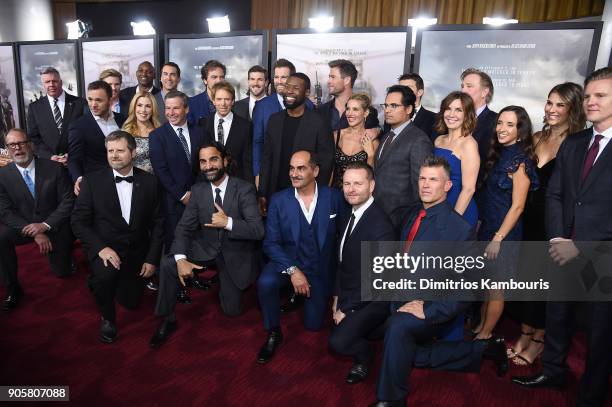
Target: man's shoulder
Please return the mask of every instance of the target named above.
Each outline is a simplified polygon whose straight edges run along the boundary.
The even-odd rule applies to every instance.
[[[452,230],[455,235],[464,236],[469,236],[471,233],[473,228],[467,220],[453,209],[448,203],[445,203],[444,215],[439,219],[445,223],[439,226],[444,228],[446,230]]]
[[[45,94],[45,96],[41,97],[35,101],[30,104],[28,109],[34,109],[34,110],[45,106],[45,104],[50,107],[49,100],[48,102],[48,98]]]
[[[170,124],[167,122],[155,129],[151,132],[149,137],[154,137],[152,138],[160,137],[164,135],[168,132],[168,128],[171,128]]]
[[[95,188],[95,186],[99,185],[99,181],[112,176],[112,171],[110,167],[99,169],[83,175],[83,180],[87,182],[90,186]]]
[[[87,111],[82,115],[72,122],[70,127],[73,128],[79,129],[90,126],[93,122],[95,125],[95,121],[90,111]]]
[[[195,103],[203,103],[204,101],[208,101],[208,95],[206,91],[207,90],[188,98],[188,102]]]

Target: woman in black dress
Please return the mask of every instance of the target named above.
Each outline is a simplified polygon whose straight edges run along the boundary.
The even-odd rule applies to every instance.
[[[549,93],[544,109],[544,125],[542,130],[534,134],[533,141],[537,162],[536,170],[540,185],[539,189],[529,194],[524,216],[525,227],[523,241],[546,241],[545,224],[545,201],[547,185],[554,168],[556,155],[561,144],[568,135],[585,129],[586,120],[582,105],[583,88],[575,83],[568,82],[554,86]],[[532,364],[543,351],[544,343],[545,302],[523,302],[514,304],[514,313],[521,323],[521,333],[514,346],[508,349],[508,355],[512,360],[514,364],[523,366]],[[533,261],[544,257],[538,256],[530,258],[530,267],[547,267],[543,264],[533,264]]]

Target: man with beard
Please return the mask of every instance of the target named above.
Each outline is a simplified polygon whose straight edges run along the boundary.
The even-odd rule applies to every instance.
[[[163,258],[160,273],[160,283],[155,314],[163,319],[150,341],[150,347],[158,347],[176,330],[177,324],[174,309],[176,301],[176,292],[180,284],[184,286],[186,278],[192,277],[195,269],[200,269],[204,266],[215,265],[219,273],[220,286],[219,297],[221,308],[226,315],[235,316],[242,313],[241,302],[242,293],[255,279],[257,272],[257,241],[264,237],[264,226],[258,211],[254,185],[227,174],[226,169],[228,162],[225,149],[221,144],[213,142],[203,144],[199,151],[200,169],[207,181],[195,184],[192,189],[192,195],[175,232],[175,238],[168,255]]]
[[[310,91],[310,79],[304,73],[295,73],[290,76],[285,85],[285,92],[283,99],[286,110],[271,114],[268,124],[262,157],[259,190],[259,204],[262,215],[266,216],[267,202],[274,193],[291,186],[291,181],[289,177],[289,160],[295,151],[302,150],[315,152],[319,159],[319,167],[317,180],[323,185],[328,185],[332,172],[334,149],[334,144],[329,125],[317,114],[310,110],[306,109],[305,102]]]
[[[153,82],[156,76],[155,69],[149,61],[144,61],[139,64],[136,73],[136,77],[138,82],[138,86],[129,87],[120,91],[119,99],[120,107],[120,113],[126,116],[129,114],[129,105],[132,99],[137,92],[150,92],[153,96],[160,92],[160,89],[154,86]]]
[[[234,103],[233,112],[237,115],[247,120],[251,121],[252,116],[255,103],[265,97],[268,84],[267,75],[267,70],[259,65],[253,65],[248,72],[248,96]]]
[[[134,309],[139,305],[146,279],[152,276],[160,259],[163,241],[163,218],[159,187],[156,177],[133,166],[137,141],[128,132],[118,130],[108,135],[105,141],[109,167],[84,176],[79,196],[72,214],[72,227],[76,236],[83,242],[91,270],[88,283],[100,310],[102,317],[99,339],[105,343],[112,343],[117,337],[115,299],[128,309]]]

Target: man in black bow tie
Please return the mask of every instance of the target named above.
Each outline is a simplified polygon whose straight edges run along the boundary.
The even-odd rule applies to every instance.
[[[159,262],[162,248],[164,219],[161,209],[160,191],[156,177],[133,166],[136,146],[135,140],[129,133],[122,131],[113,131],[106,139],[107,158],[110,168],[87,174],[83,179],[80,192],[72,215],[72,225],[75,235],[84,243],[91,270],[88,283],[102,314],[102,321],[99,338],[102,342],[110,343],[115,340],[117,333],[115,322],[115,298],[122,305],[130,309],[136,308],[140,302],[145,280],[153,274]]]

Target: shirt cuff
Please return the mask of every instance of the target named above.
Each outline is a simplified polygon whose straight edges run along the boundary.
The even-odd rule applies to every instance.
[[[189,191],[187,191],[180,199],[181,202],[182,200],[187,196]]]
[[[228,217],[227,222],[227,224],[224,229],[230,231],[231,233],[233,226],[233,221],[231,217]]]
[[[47,231],[51,230],[51,226],[47,223],[46,222],[42,222],[44,226],[45,225],[47,227]]]
[[[174,258],[177,263],[180,260],[185,259],[188,257],[185,255],[181,254],[178,254],[174,255]]]

